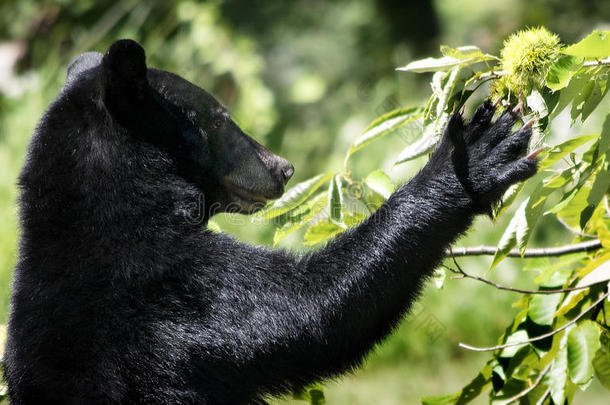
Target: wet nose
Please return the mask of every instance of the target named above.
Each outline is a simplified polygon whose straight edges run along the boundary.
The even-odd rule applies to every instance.
[[[278,167],[282,180],[284,184],[284,186],[293,175],[294,173],[294,168],[292,164],[286,160],[282,159],[279,164]]]

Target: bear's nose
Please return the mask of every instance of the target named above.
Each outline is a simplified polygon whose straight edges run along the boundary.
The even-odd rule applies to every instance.
[[[282,158],[278,165],[278,169],[280,173],[280,176],[282,180],[284,185],[285,185],[292,176],[294,173],[294,168],[292,164],[286,160]]]

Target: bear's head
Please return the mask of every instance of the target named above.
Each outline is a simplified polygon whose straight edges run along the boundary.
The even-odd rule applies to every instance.
[[[196,186],[205,198],[205,206],[214,213],[229,211],[243,213],[252,213],[262,208],[267,200],[277,198],[283,193],[285,185],[294,172],[293,166],[286,160],[276,155],[245,134],[234,122],[225,108],[213,97],[204,90],[175,74],[147,67],[143,48],[133,40],[119,40],[110,46],[104,55],[97,53],[86,53],[76,58],[70,65],[64,90],[80,80],[84,73],[94,71],[101,90],[101,100],[115,123],[136,142],[143,142],[161,150],[174,161],[177,174]]]

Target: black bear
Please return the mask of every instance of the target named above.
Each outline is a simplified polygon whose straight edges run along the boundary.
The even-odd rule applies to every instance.
[[[362,224],[331,241],[323,249],[301,256],[240,243],[228,236],[207,231],[197,219],[203,203],[203,223],[212,213],[227,210],[251,213],[268,199],[279,197],[293,172],[292,166],[242,133],[222,106],[206,92],[174,74],[147,68],[143,49],[133,40],[116,41],[105,54],[84,53],[70,65],[65,86],[45,113],[31,141],[19,180],[21,233],[19,259],[15,271],[6,352],[3,364],[11,405],[144,404],[159,405],[264,404],[266,396],[284,393],[319,379],[335,376],[359,365],[368,350],[388,334],[406,312],[450,244],[467,229],[476,214],[485,213],[510,185],[536,173],[536,159],[524,157],[531,131],[528,125],[511,134],[516,117],[509,111],[493,122],[494,106],[485,102],[467,124],[459,114],[453,115],[427,165]]]

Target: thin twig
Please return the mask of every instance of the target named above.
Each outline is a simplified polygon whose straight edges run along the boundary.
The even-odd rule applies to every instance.
[[[584,62],[583,66],[586,67],[590,67],[604,65],[610,65],[610,58],[607,58],[605,59],[593,61],[588,61]]]
[[[596,238],[596,236],[591,234],[585,233],[573,228],[562,219],[559,217],[557,217],[558,222],[562,225],[569,231],[574,234],[581,237],[592,238]]]
[[[558,333],[564,330],[576,322],[592,309],[596,307],[600,303],[610,295],[610,292],[604,294],[593,304],[573,319],[561,327],[548,333],[531,338],[520,342],[508,343],[500,345],[489,347],[477,347],[466,344],[460,342],[459,347],[470,350],[480,352],[489,351],[493,351],[510,347],[514,346],[518,346],[537,341],[545,339]]]
[[[498,402],[498,404],[506,405],[514,403],[519,399],[524,397],[530,392],[538,386],[544,377],[549,371],[551,367],[552,361],[542,370],[540,374],[534,382],[533,384],[523,391],[512,397],[504,401]]]
[[[559,247],[541,248],[534,248],[526,249],[523,254],[517,249],[513,249],[506,255],[509,257],[531,258],[536,257],[555,257],[580,252],[584,252],[597,250],[602,247],[601,242],[597,239],[589,241]],[[498,248],[491,246],[479,246],[477,247],[457,247],[446,250],[445,257],[449,257],[454,256],[458,257],[469,256],[496,255]]]
[[[454,257],[452,258],[457,268],[457,270],[445,265],[442,266],[452,272],[459,275],[463,278],[468,278],[479,281],[492,286],[498,289],[525,294],[542,294],[540,295],[563,293],[585,289],[595,285],[610,282],[610,279],[602,280],[586,285],[559,289],[537,290],[529,290],[516,288],[505,286],[485,278],[467,273],[463,270]]]

